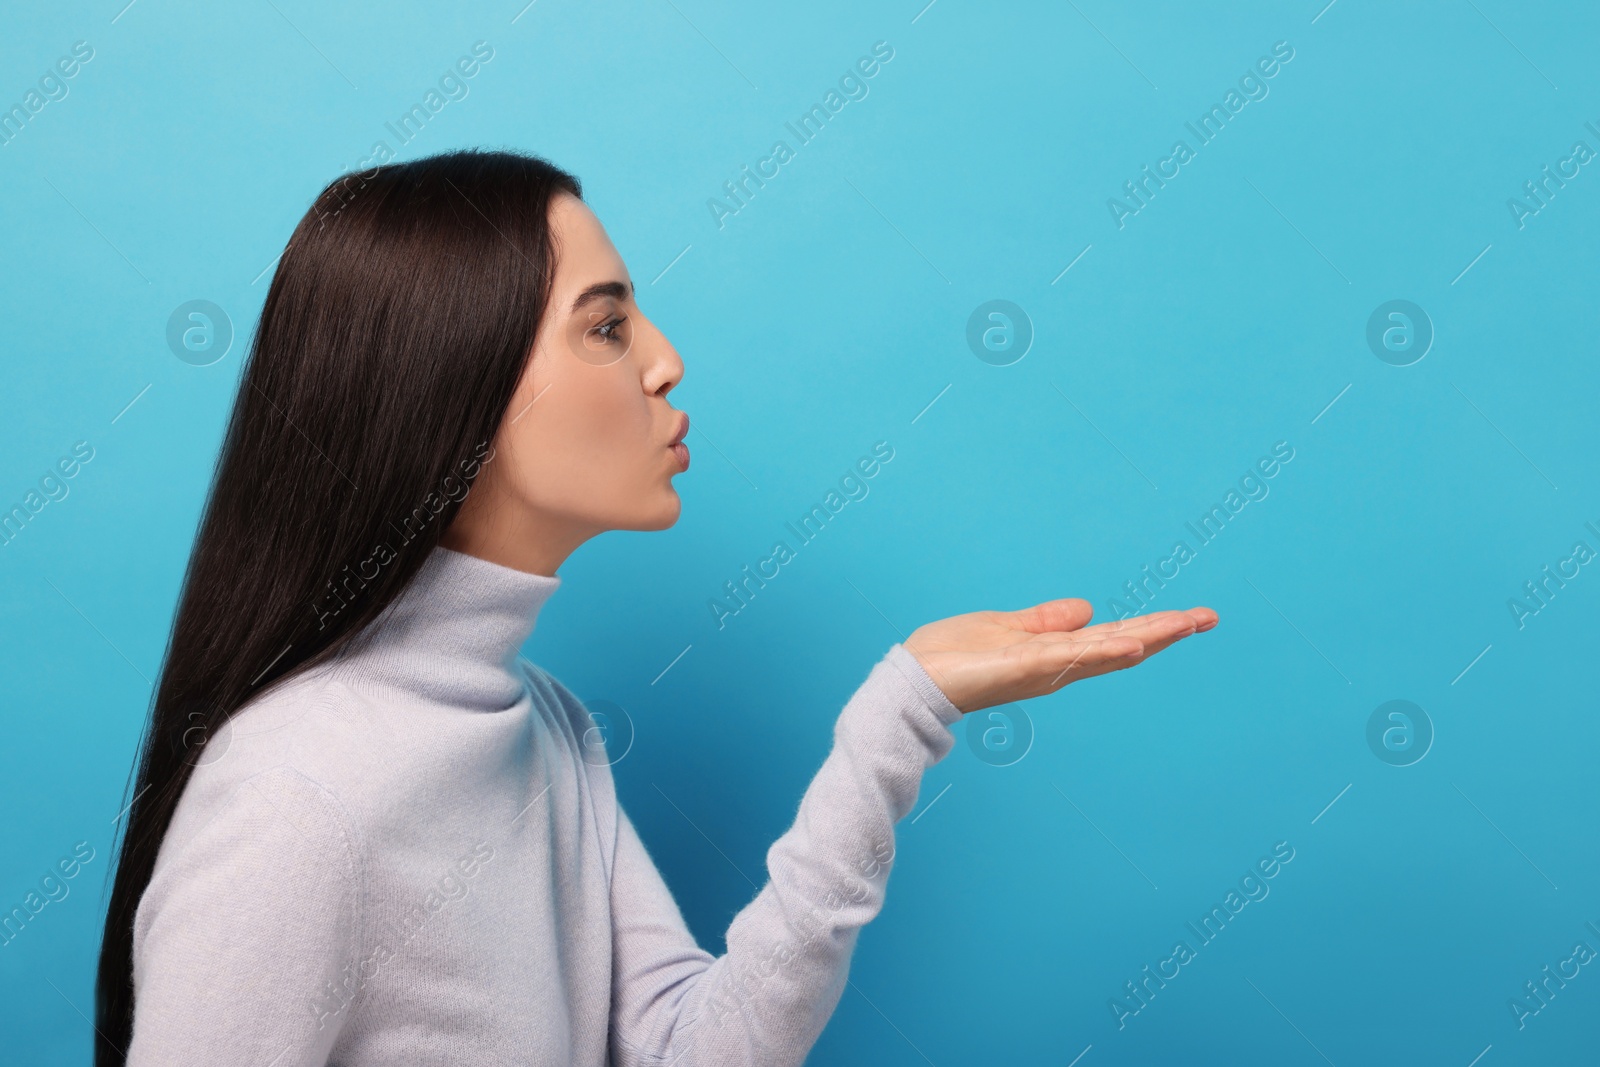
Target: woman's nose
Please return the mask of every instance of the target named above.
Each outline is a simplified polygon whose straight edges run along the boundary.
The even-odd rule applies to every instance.
[[[684,364],[677,350],[659,329],[646,319],[646,326],[636,344],[642,343],[645,349],[644,355],[645,377],[644,384],[646,391],[652,395],[664,396],[681,381],[685,371]]]

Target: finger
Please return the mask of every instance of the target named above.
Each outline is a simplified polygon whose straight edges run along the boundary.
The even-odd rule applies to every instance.
[[[1066,642],[1090,640],[1103,640],[1123,637],[1138,640],[1147,646],[1160,642],[1162,648],[1173,641],[1197,632],[1196,622],[1186,612],[1164,612],[1156,615],[1132,618],[1119,622],[1117,630],[1103,630],[1093,627],[1071,634],[1050,634],[1036,635],[1029,640],[1037,642]]]
[[[1114,624],[1104,624],[1108,629],[1103,631],[1098,627],[1091,627],[1079,632],[1079,636],[1086,637],[1103,633],[1136,637],[1147,644],[1149,653],[1157,652],[1186,637],[1215,628],[1218,620],[1217,614],[1209,609],[1201,608],[1184,611],[1168,611],[1121,620]]]
[[[1036,693],[1053,692],[1069,682],[1131,667],[1183,638],[1198,632],[1197,619],[1187,611],[1165,611],[1071,632],[1047,631],[997,651],[1009,684]],[[1201,619],[1210,622],[1214,614],[1205,608]],[[995,613],[1017,616],[1022,613]]]
[[[1053,647],[1057,655],[1069,657],[1061,671],[1051,679],[1050,692],[1069,681],[1103,674],[1133,666],[1197,631],[1193,619],[1183,612],[1169,612],[1143,618],[1144,625],[1137,625],[1138,619],[1123,620],[1136,625],[1125,626],[1120,633],[1096,640],[1074,635],[1049,634],[1036,636],[1032,642]]]
[[[1175,619],[1170,626],[1163,626],[1148,630],[1135,627],[1125,632],[1146,642],[1147,656],[1156,653],[1185,638],[1214,628],[1218,620],[1217,614],[1209,609],[1191,609],[1185,612],[1178,612]],[[1176,620],[1188,619],[1187,625]]]
[[[1217,621],[1216,613],[1206,609],[1192,609],[1185,612],[1175,612],[1159,620],[1153,619],[1148,627],[1132,626],[1121,632],[1123,636],[1135,637],[1144,643],[1144,659],[1151,657],[1181,640],[1214,627]]]
[[[1178,612],[1173,618],[1164,620],[1149,627],[1133,627],[1124,632],[1128,635],[1136,637],[1145,643],[1147,658],[1198,632],[1199,628],[1191,615],[1185,612]]]
[[[1132,616],[1125,619],[1111,621],[1084,628],[1079,631],[1077,636],[1088,637],[1092,636],[1097,637],[1123,633],[1133,628],[1166,623],[1179,618],[1187,619],[1198,627],[1199,620],[1194,618],[1188,611],[1169,610],[1144,615]],[[1209,614],[1214,618],[1215,612]]]
[[[1204,632],[1214,627],[1219,621],[1218,613],[1212,609],[1204,607],[1193,608],[1156,613],[1156,615],[1186,616],[1195,623],[1195,632]],[[1135,616],[1123,621],[1128,622],[1135,622],[1139,617]],[[1143,616],[1149,618],[1154,616]]]
[[[1092,617],[1094,611],[1088,601],[1080,598],[1065,598],[1045,602],[1017,611],[994,611],[989,614],[993,621],[1030,633],[1067,632],[1080,630]]]

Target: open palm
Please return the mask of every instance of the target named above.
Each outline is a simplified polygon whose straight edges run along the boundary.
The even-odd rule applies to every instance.
[[[1217,612],[1205,607],[1160,612],[1088,626],[1093,607],[1083,599],[1069,598],[1045,602],[1019,611],[981,611],[955,616],[921,626],[903,643],[954,705],[964,712],[1049,694],[1072,682],[1132,666],[1185,637],[1214,628],[1218,621]]]

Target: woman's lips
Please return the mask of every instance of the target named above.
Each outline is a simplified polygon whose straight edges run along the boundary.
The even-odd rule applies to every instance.
[[[682,470],[688,470],[690,463],[690,457],[688,447],[682,442],[688,433],[690,421],[686,413],[681,413],[680,429],[668,447],[673,451],[681,466]]]

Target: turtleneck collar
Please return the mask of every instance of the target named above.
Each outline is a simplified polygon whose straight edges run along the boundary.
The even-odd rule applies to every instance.
[[[500,710],[516,703],[526,686],[514,663],[522,645],[533,632],[539,610],[560,585],[561,579],[514,569],[440,546],[434,547],[413,579],[337,660],[330,673],[356,687],[396,687],[440,703],[476,710]]]

